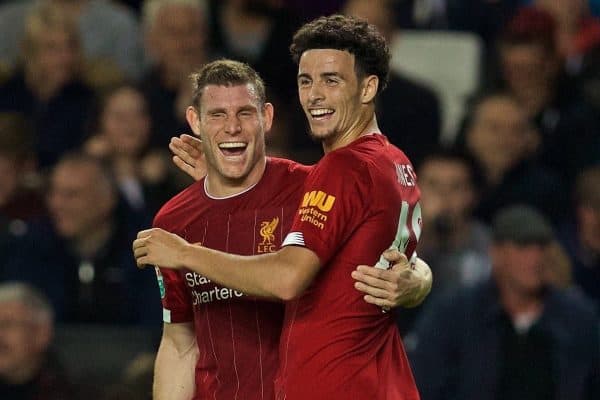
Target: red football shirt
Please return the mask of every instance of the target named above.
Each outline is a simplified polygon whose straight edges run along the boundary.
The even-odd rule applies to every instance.
[[[391,313],[383,313],[379,307],[364,302],[362,293],[355,289],[351,273],[358,264],[372,265],[378,261],[383,251],[393,244],[409,255],[413,255],[420,231],[419,189],[416,184],[416,176],[407,157],[382,135],[375,134],[362,137],[348,146],[330,152],[312,169],[305,183],[303,197],[290,232],[283,244],[304,246],[317,254],[323,267],[308,290],[297,299],[287,304],[280,349],[280,370],[276,381],[277,400],[385,399],[390,400],[413,400],[419,397],[401,340]]]
[[[177,323],[194,321],[196,336],[200,354],[196,369],[196,390],[194,399],[250,400],[274,398],[273,383],[278,364],[278,347],[283,317],[283,304],[246,297],[242,293],[219,286],[196,272],[161,269],[159,277],[165,322]],[[287,160],[269,158],[264,175],[256,186],[238,195],[219,199],[209,197],[204,190],[204,180],[197,182],[169,201],[157,214],[154,225],[181,236],[190,242],[230,253],[250,255],[277,251],[289,229],[299,202],[308,168]]]

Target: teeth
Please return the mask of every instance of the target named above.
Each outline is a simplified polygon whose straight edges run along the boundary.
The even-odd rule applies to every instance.
[[[221,143],[219,144],[219,148],[225,149],[238,148],[243,147],[244,149],[247,145],[246,143],[240,142],[224,142],[226,143]]]
[[[312,116],[319,116],[331,113],[333,113],[333,110],[331,109],[314,109],[309,111]]]

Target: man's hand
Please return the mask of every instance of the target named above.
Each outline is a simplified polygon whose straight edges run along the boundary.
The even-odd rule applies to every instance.
[[[174,155],[172,159],[175,165],[190,176],[197,181],[203,178],[206,174],[206,163],[202,149],[202,141],[199,139],[190,135],[183,134],[178,137],[173,137],[168,145]]]
[[[143,268],[149,265],[177,269],[183,267],[181,262],[184,250],[189,244],[187,241],[176,235],[158,228],[153,228],[146,230],[140,231],[133,243],[133,250],[138,268]]]
[[[364,299],[367,303],[378,305],[386,310],[400,306],[408,308],[415,307],[421,303],[430,292],[432,283],[432,275],[428,266],[423,260],[418,259],[415,265],[411,266],[405,255],[396,250],[386,250],[383,257],[394,265],[388,270],[379,269],[372,266],[360,265],[351,275],[356,281],[355,288],[365,294]]]

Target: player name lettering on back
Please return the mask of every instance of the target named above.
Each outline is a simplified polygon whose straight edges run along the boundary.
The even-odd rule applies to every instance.
[[[416,185],[416,175],[413,168],[410,164],[394,164],[396,168],[397,178],[398,182],[403,186],[412,187]]]
[[[187,272],[185,276],[187,284],[190,288],[194,288],[191,292],[193,299],[193,304],[196,305],[208,303],[242,297],[244,294],[236,290],[222,287],[212,284],[211,280],[201,275],[194,272]],[[198,286],[204,286],[201,288],[196,288]]]

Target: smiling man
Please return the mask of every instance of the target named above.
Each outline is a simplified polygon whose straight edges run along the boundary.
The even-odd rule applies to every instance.
[[[265,156],[264,134],[270,129],[273,116],[273,106],[265,101],[264,84],[256,72],[245,64],[228,60],[219,60],[206,65],[192,77],[194,88],[193,105],[187,109],[188,123],[201,142],[194,142],[205,156],[207,176],[203,178],[203,166],[196,165],[188,172],[199,181],[168,202],[155,217],[154,226],[179,235],[188,241],[207,247],[237,254],[254,255],[273,253],[280,247],[292,224],[297,207],[303,196],[303,184],[311,168],[290,161]],[[164,311],[164,330],[155,368],[154,399],[273,399],[275,395],[273,383],[279,362],[278,350],[283,320],[283,304],[247,296],[241,291],[222,287],[206,275],[187,269],[176,271],[162,267],[158,270]],[[354,272],[356,287],[365,293],[355,290],[349,270],[343,280],[361,303],[366,292],[364,306],[375,311],[377,316],[387,318],[377,306],[416,305],[425,297],[431,282],[428,267],[419,261],[414,271],[405,260],[390,271],[363,266]],[[174,261],[163,259],[152,263],[163,267],[178,266]],[[317,202],[322,195],[317,193],[314,197]]]

